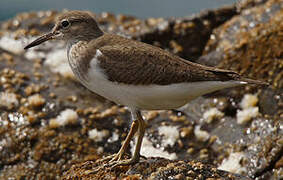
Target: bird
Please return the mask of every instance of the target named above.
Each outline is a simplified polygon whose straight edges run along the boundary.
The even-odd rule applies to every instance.
[[[131,114],[132,124],[128,134],[118,153],[109,156],[104,159],[110,159],[109,164],[112,167],[135,164],[141,159],[140,151],[146,127],[145,122],[140,112],[144,110],[165,110],[176,109],[186,104],[197,97],[219,90],[248,84],[265,85],[269,85],[267,83],[259,80],[255,80],[243,77],[236,72],[203,65],[191,62],[158,47],[118,35],[104,32],[100,29],[92,13],[87,11],[80,11],[75,10],[62,13],[59,15],[51,32],[41,36],[23,48],[28,49],[51,39],[60,39],[66,41],[68,62],[74,74],[82,85],[83,85],[91,91],[104,97],[118,104],[128,107]],[[122,159],[130,142],[135,134],[138,135],[134,153],[130,159]]]

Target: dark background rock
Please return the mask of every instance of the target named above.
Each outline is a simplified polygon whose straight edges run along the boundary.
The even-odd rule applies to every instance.
[[[283,147],[281,142],[283,133],[281,128],[283,120],[283,69],[283,58],[282,53],[283,41],[282,37],[283,2],[279,0],[271,0],[267,1],[247,1],[243,3],[246,6],[252,6],[252,8],[241,8],[241,13],[214,30],[204,50],[204,55],[199,58],[196,62],[212,66],[217,66],[221,68],[232,69],[248,77],[258,79],[262,79],[271,83],[272,87],[263,89],[247,88],[236,93],[242,93],[251,92],[259,94],[259,107],[264,115],[265,113],[265,118],[256,119],[250,125],[249,129],[254,131],[246,131],[248,135],[241,138],[243,144],[239,139],[238,141],[244,148],[248,155],[249,176],[254,178],[265,179],[277,179],[270,170],[274,168],[276,163],[282,159]],[[230,91],[226,93],[230,96],[233,95]],[[257,6],[253,7],[256,2]]]
[[[283,5],[282,1],[271,0],[263,5],[242,11],[240,15],[234,17],[229,21],[218,28],[214,30],[213,34],[204,51],[204,56],[200,57],[197,62],[212,66],[217,66],[221,68],[231,69],[241,73],[243,75],[252,78],[265,80],[273,85],[273,89],[265,89],[259,93],[261,93],[260,107],[267,114],[282,117],[282,109],[283,111],[282,98],[276,98],[283,95],[283,59],[282,55],[283,51],[283,44],[282,33],[283,25],[282,23],[283,15],[282,11]]]

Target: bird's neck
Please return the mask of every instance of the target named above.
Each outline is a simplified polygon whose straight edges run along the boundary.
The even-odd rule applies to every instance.
[[[85,38],[81,37],[83,38],[72,38],[67,41],[67,51],[69,55],[69,53],[71,48],[77,44],[86,44],[93,39],[89,38]]]
[[[77,39],[79,38],[75,38],[73,39],[69,39],[67,42],[67,48],[68,52],[73,45],[78,43],[81,42],[85,41],[86,40]]]
[[[81,41],[82,42],[88,42],[94,39],[98,38],[104,34],[104,32],[99,29],[95,31],[87,31],[83,33],[85,34],[79,34],[79,33],[75,35],[70,37],[70,39],[68,39],[67,44],[71,46],[74,44],[75,44]]]
[[[94,29],[96,28],[89,28],[87,29],[83,32],[77,32],[72,34],[72,36],[69,36],[68,43],[70,44],[74,44],[80,41],[83,41],[88,42],[95,39],[101,37],[99,36],[103,36],[104,32],[98,28]]]
[[[73,72],[80,81],[84,84],[87,82],[86,77],[84,72],[87,72],[88,68],[88,64],[84,61],[85,54],[83,53],[87,47],[89,42],[88,41],[80,40],[79,40],[75,39],[77,40],[69,40],[67,43],[67,55],[69,64]]]
[[[68,58],[70,61],[70,57],[68,57],[72,54],[70,53],[75,53],[79,55],[80,54],[79,49],[83,49],[86,48],[87,45],[90,40],[76,39],[71,39],[67,41],[67,52]]]

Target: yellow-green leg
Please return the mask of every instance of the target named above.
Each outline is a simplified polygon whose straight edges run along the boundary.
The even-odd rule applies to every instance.
[[[98,161],[99,162],[107,161],[107,160],[111,159],[110,162],[119,161],[120,161],[125,152],[128,147],[131,140],[137,131],[138,129],[138,125],[139,125],[137,121],[133,121],[133,122],[131,126],[130,130],[123,144],[118,153],[105,157]]]
[[[145,131],[145,123],[141,115],[140,111],[134,110],[132,111],[131,111],[133,118],[134,122],[137,122],[138,124],[138,130],[137,128],[138,137],[136,145],[134,154],[132,158],[131,159],[121,160],[119,159],[115,161],[111,161],[111,163],[107,165],[112,167],[110,168],[113,168],[117,166],[124,165],[128,165],[133,164],[138,162],[140,158],[140,151]],[[129,143],[128,141],[127,143]]]
[[[145,132],[145,123],[141,115],[140,111],[135,110],[131,110],[132,118],[133,118],[133,122],[131,126],[130,131],[127,136],[126,139],[123,144],[118,153],[104,158],[103,159],[98,161],[98,162],[102,162],[111,159],[109,163],[91,170],[87,171],[86,174],[90,174],[95,173],[103,168],[108,167],[114,168],[115,167],[122,165],[128,165],[133,164],[138,162],[140,158],[140,151],[144,134]],[[138,139],[136,145],[134,154],[132,158],[130,159],[125,160],[121,160],[121,159],[129,145],[129,144],[135,133],[138,133]]]
[[[110,162],[119,161],[120,161],[125,152],[128,147],[131,140],[135,134],[137,132],[138,128],[139,125],[137,121],[133,121],[132,125],[131,126],[130,130],[123,144],[118,153],[114,155],[114,156],[111,160]]]

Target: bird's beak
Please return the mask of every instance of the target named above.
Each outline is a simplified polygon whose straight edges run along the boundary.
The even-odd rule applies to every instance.
[[[25,50],[38,45],[46,41],[53,39],[57,36],[58,32],[57,34],[56,31],[51,31],[53,32],[48,33],[44,35],[43,35],[32,42],[23,48],[25,49]]]

